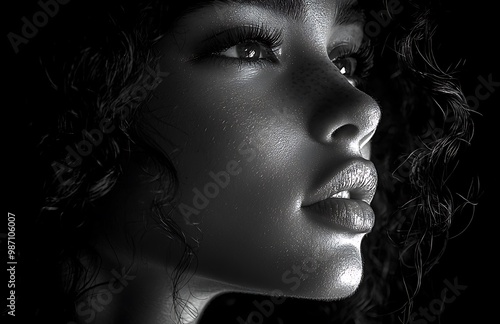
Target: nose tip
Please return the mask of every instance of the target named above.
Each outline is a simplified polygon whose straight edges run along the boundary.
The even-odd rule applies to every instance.
[[[328,102],[326,107],[317,110],[316,114],[311,121],[311,131],[316,140],[325,144],[336,143],[344,143],[357,151],[361,150],[369,141],[373,136],[379,122],[381,114],[380,109],[374,99],[357,89],[352,88],[349,95],[343,96],[337,96],[333,95]]]

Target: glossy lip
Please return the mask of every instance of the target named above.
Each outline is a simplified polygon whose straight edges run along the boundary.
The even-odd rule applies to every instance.
[[[370,161],[362,159],[355,159],[348,162],[341,170],[336,172],[332,177],[303,202],[302,207],[306,210],[322,216],[322,220],[335,228],[345,229],[350,232],[361,233],[365,233],[370,232],[374,225],[375,217],[373,210],[369,205],[375,194],[377,183],[377,175],[375,167]]]

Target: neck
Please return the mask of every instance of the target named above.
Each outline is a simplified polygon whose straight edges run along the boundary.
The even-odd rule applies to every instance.
[[[163,321],[160,323],[167,323],[198,324],[204,310],[213,299],[223,291],[222,287],[215,282],[197,277],[191,277],[187,283],[181,287],[177,287],[179,293],[174,297],[172,293],[175,289],[171,284],[165,289],[162,297],[160,297],[162,309],[158,312],[162,314]]]
[[[89,272],[88,276],[80,281],[86,283],[85,287],[94,287],[87,290],[82,298],[77,301],[76,313],[81,323],[92,323],[96,324],[113,323],[175,324],[197,324],[205,308],[213,298],[222,293],[229,291],[228,287],[218,282],[195,275],[188,270],[184,273],[177,273],[172,269],[142,260],[136,260],[132,262],[117,262],[118,259],[125,260],[115,254],[113,258],[107,258],[104,252],[95,277]],[[88,261],[82,259],[83,266],[88,269],[92,268]],[[180,278],[176,282],[171,278]]]

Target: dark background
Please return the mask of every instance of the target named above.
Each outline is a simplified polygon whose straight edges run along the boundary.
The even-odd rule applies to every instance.
[[[436,323],[491,323],[497,318],[499,285],[497,261],[500,255],[498,248],[500,239],[499,224],[500,213],[498,192],[500,167],[500,161],[496,155],[500,148],[498,132],[500,128],[498,113],[500,94],[500,87],[496,87],[487,99],[480,101],[475,119],[475,133],[471,147],[461,161],[461,167],[465,175],[475,175],[479,180],[481,196],[477,202],[474,219],[465,232],[450,241],[446,252],[429,280],[424,283],[425,294],[431,298],[440,298],[446,280],[468,286],[454,301],[446,305],[440,320],[432,321]],[[34,141],[30,138],[25,120],[33,114],[23,103],[27,97],[36,94],[23,92],[27,87],[36,87],[38,69],[36,59],[37,50],[49,45],[46,39],[59,19],[63,19],[64,11],[70,9],[74,1],[60,7],[60,12],[26,45],[21,45],[19,54],[14,54],[6,36],[11,31],[18,33],[22,23],[20,18],[24,16],[30,17],[39,8],[35,1],[6,2],[2,5],[3,39],[3,110],[4,140],[7,150],[3,152],[4,170],[7,180],[4,186],[5,211],[15,213],[17,218],[16,239],[18,252],[22,253],[22,247],[37,243],[30,241],[29,231],[24,231],[23,218],[37,213],[31,197],[36,197],[39,189],[37,179],[39,169],[31,162],[37,159],[33,151]],[[489,74],[495,82],[500,82],[499,60],[500,18],[492,0],[470,1],[461,2],[446,0],[444,4],[448,11],[440,17],[441,26],[438,30],[437,54],[442,61],[451,65],[463,60],[458,76],[465,95],[473,95],[480,84],[479,77],[488,78]],[[30,108],[42,111],[47,107],[39,106]],[[22,273],[18,273],[18,282],[23,281]],[[2,292],[7,291],[6,284],[2,282]],[[6,232],[3,224],[0,233]],[[7,252],[2,251],[2,261]]]
[[[496,87],[488,98],[480,102],[477,111],[481,116],[475,116],[475,133],[471,147],[463,159],[462,168],[468,171],[464,173],[476,173],[479,180],[481,196],[478,201],[473,221],[463,234],[450,241],[447,250],[432,276],[435,294],[435,298],[439,298],[445,279],[452,281],[456,277],[459,284],[468,286],[455,301],[447,305],[442,315],[442,323],[489,323],[496,322],[498,311],[498,297],[499,285],[497,264],[499,241],[498,229],[500,213],[498,207],[498,160],[495,155],[498,148],[498,110],[500,106],[500,87]],[[495,82],[500,82],[500,71],[498,62],[500,55],[498,45],[500,38],[500,19],[492,1],[446,1],[449,14],[443,18],[441,44],[436,44],[443,49],[435,52],[449,62],[456,62],[460,57],[465,60],[459,76],[465,95],[474,95],[479,84],[478,77],[487,78],[490,74]]]

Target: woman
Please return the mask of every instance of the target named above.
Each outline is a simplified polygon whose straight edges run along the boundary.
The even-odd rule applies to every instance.
[[[183,323],[212,322],[209,303],[239,293],[252,294],[254,311],[230,318],[228,322],[257,323],[278,318],[274,310],[290,297],[326,322],[382,323],[419,320],[410,307],[423,275],[435,264],[445,247],[451,221],[461,203],[447,186],[460,149],[472,139],[466,101],[450,74],[439,69],[428,46],[432,31],[430,3],[395,0],[379,4],[342,0],[284,1],[234,0],[174,2],[154,1],[68,6],[63,29],[55,31],[53,47],[41,59],[53,89],[45,98],[53,104],[40,128],[42,139],[39,147],[47,167],[45,199],[37,225],[54,233],[42,240],[31,261],[44,269],[33,278],[41,295],[34,295],[37,316],[61,323]],[[439,130],[421,141],[416,139],[430,127]],[[59,306],[57,311],[40,301],[51,290],[50,304]],[[53,256],[34,257],[50,245]]]

